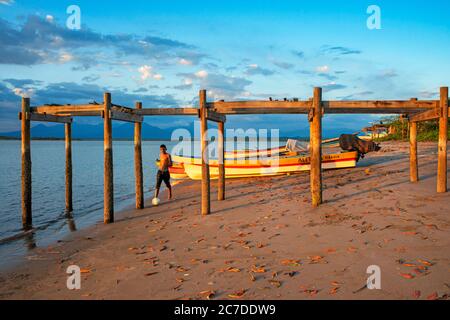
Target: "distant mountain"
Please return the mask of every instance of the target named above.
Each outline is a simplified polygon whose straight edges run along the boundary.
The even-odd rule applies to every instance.
[[[94,139],[99,140],[103,139],[103,124],[82,124],[74,122],[72,126],[72,139]],[[31,128],[31,134],[32,138],[51,138],[64,139],[64,125],[47,126],[43,124],[37,124]],[[148,124],[144,122],[142,125],[142,139],[165,140],[171,139],[172,131],[181,127],[170,127],[163,129]],[[134,124],[130,123],[117,123],[113,125],[113,138],[118,139],[133,139],[134,135]],[[294,138],[307,138],[309,135],[309,128],[300,127],[296,130],[286,130],[280,129],[280,137],[285,138],[289,137]],[[325,127],[323,131],[323,139],[328,138],[337,137],[343,133],[355,133],[354,129],[345,129],[327,128]],[[12,132],[0,133],[0,136],[11,138],[20,138],[21,134],[20,131],[14,131]],[[191,126],[181,128],[188,130],[193,137],[194,130],[192,124]]]
[[[81,124],[74,122],[72,126],[72,139],[103,139],[103,124],[98,124],[94,125],[88,124]],[[64,138],[64,125],[48,126],[41,124],[31,127],[31,138],[55,138],[59,139]],[[163,129],[144,123],[142,125],[142,135],[143,139],[167,140],[171,138],[173,128]],[[134,135],[134,124],[130,123],[125,123],[121,124],[113,124],[113,138],[118,139],[133,139]],[[19,130],[12,132],[0,133],[0,136],[16,138],[20,138],[21,134]]]

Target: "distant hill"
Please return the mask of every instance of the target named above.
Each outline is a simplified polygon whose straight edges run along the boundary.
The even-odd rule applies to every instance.
[[[72,139],[86,139],[103,140],[103,124],[82,124],[74,122],[72,126]],[[31,128],[31,137],[37,139],[64,139],[64,125],[48,126],[41,124],[37,124]],[[171,127],[163,129],[150,125],[144,122],[142,125],[142,138],[150,140],[170,140],[173,130],[181,128],[179,127]],[[133,139],[134,133],[134,124],[130,123],[117,123],[113,125],[113,139]],[[297,130],[280,130],[280,138],[286,137],[295,138],[307,138],[309,135],[309,128],[300,128]],[[342,133],[354,133],[356,130],[348,129],[327,129],[325,126],[323,133],[323,138],[337,137]],[[0,137],[15,139],[20,139],[21,134],[19,130],[11,132],[0,133]],[[182,127],[190,132],[193,137],[194,130],[192,125],[189,127]]]
[[[72,139],[103,139],[103,124],[98,124],[94,125],[88,124],[81,124],[74,122],[72,126]],[[32,138],[53,138],[60,139],[64,138],[64,125],[48,126],[41,124],[31,127],[31,134]],[[163,129],[144,123],[142,125],[142,135],[143,139],[166,140],[171,138],[172,128],[167,129]],[[133,139],[134,133],[134,124],[131,123],[113,124],[113,138],[118,139]],[[20,131],[14,131],[12,132],[0,133],[1,137],[20,138],[21,134]]]

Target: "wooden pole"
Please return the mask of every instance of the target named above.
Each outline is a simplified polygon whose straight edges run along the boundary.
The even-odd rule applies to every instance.
[[[142,138],[141,134],[142,130],[142,124],[139,122],[135,122],[134,135],[134,147],[135,177],[136,202],[136,209],[144,209],[143,181],[142,155]],[[140,110],[142,107],[142,102],[137,102],[135,107]]]
[[[409,122],[409,127],[410,149],[410,181],[413,182],[417,182],[418,180],[418,168],[417,147],[417,122]]]
[[[21,143],[22,165],[21,187],[22,189],[22,224],[24,229],[28,229],[32,227],[32,181],[31,170],[32,164],[31,160],[30,139],[30,122],[29,118],[30,106],[30,98],[22,98],[21,128]]]
[[[65,178],[66,176],[65,185],[65,195],[66,211],[69,213],[73,211],[72,190],[72,144],[71,123],[65,123],[65,154],[66,158],[65,169]]]
[[[200,114],[201,126],[201,146],[202,168],[202,182],[201,186],[202,194],[202,202],[201,211],[202,215],[206,215],[210,214],[210,177],[208,156],[208,152],[207,148],[208,144],[207,129],[207,113],[206,94],[206,90],[200,90],[199,95]]]
[[[104,223],[110,223],[114,222],[114,205],[113,172],[113,163],[112,140],[112,132],[111,109],[111,93],[104,93],[104,110],[103,114],[104,118]]]
[[[225,199],[225,173],[224,152],[224,122],[219,122],[218,125],[218,159],[219,165],[218,170],[219,168],[218,190],[218,200],[221,201]]]
[[[440,99],[439,122],[439,130],[438,153],[438,162],[437,185],[437,192],[442,193],[447,191],[447,152],[448,130],[448,87],[440,87]]]
[[[310,116],[310,155],[311,161],[310,178],[312,201],[313,208],[319,206],[322,202],[322,186],[321,163],[321,134],[322,102],[322,88],[314,88],[312,113]]]

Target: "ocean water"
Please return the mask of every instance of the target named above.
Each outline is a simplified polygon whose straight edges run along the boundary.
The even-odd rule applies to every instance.
[[[69,233],[94,224],[103,220],[103,141],[73,141],[72,151],[73,173],[73,213],[69,218],[65,211],[65,148],[64,141],[31,141],[32,170],[32,196],[33,230],[26,232],[22,231],[21,216],[21,150],[20,141],[0,141],[0,268],[12,263],[34,248],[48,245],[64,237]],[[113,146],[114,180],[114,199],[116,212],[134,204],[135,200],[134,156],[134,146],[133,141],[114,141]],[[152,195],[155,183],[155,176],[157,169],[154,163],[159,155],[159,146],[162,142],[167,145],[170,151],[177,142],[143,141],[142,148],[144,183],[144,194],[146,198]]]
[[[47,246],[63,238],[70,233],[103,221],[103,141],[72,141],[73,199],[73,211],[69,216],[65,211],[65,141],[31,141],[32,172],[32,201],[33,229],[29,231],[22,230],[21,213],[21,141],[0,140],[0,269],[18,262],[27,253],[31,253],[34,248]],[[116,213],[135,204],[134,150],[134,141],[113,141],[114,192],[114,204]],[[157,168],[154,161],[159,157],[159,145],[165,143],[170,153],[191,156],[200,156],[200,142],[187,140],[183,142],[173,141],[142,141],[142,148],[144,187],[144,198],[153,196]],[[278,146],[286,141],[271,141],[261,140],[257,142],[248,140],[236,141],[230,139],[225,142],[226,150],[263,149]],[[209,156],[216,159],[215,150],[211,147]]]

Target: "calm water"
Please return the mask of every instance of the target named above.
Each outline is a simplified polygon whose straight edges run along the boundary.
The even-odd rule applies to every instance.
[[[73,163],[73,203],[74,209],[72,220],[65,215],[65,150],[64,141],[32,141],[31,145],[32,163],[32,178],[33,232],[24,233],[21,228],[21,154],[20,141],[0,141],[0,192],[1,196],[0,207],[0,267],[15,261],[25,253],[37,246],[44,246],[64,237],[68,233],[103,220],[103,141],[73,141],[72,159]],[[118,141],[113,144],[115,212],[133,204],[135,200],[134,157],[134,146],[132,141]],[[159,146],[162,142],[154,141],[143,141],[144,192],[146,197],[150,196],[150,192],[154,187],[154,180],[156,169],[154,161],[159,155]],[[170,150],[177,142],[164,142]]]

